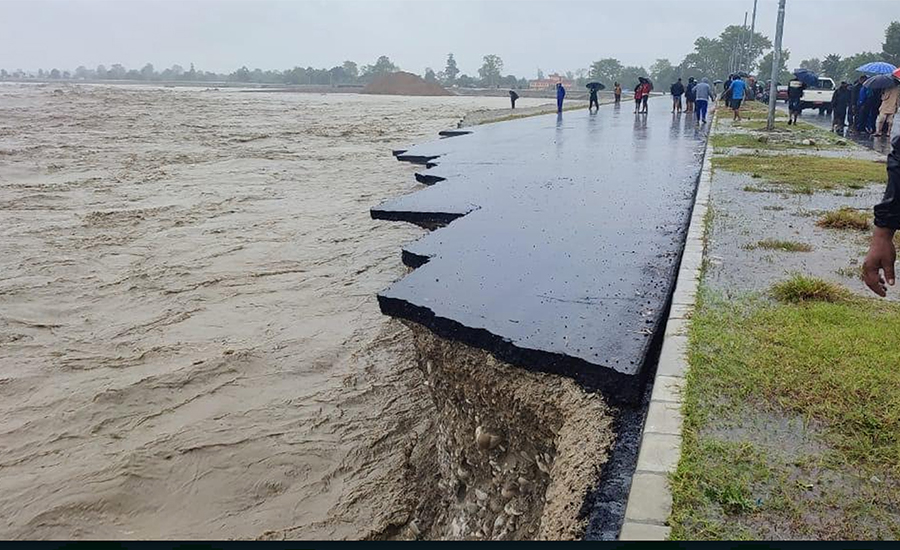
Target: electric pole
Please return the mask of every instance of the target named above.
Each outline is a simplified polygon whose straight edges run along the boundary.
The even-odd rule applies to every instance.
[[[779,4],[774,48],[771,73],[770,92],[767,122],[766,128],[770,131],[774,129],[775,112],[777,97],[777,79],[781,61],[781,54],[783,30],[785,13],[785,0],[779,0]]]
[[[751,61],[753,41],[755,32],[755,25],[757,9],[757,1],[759,0],[754,0],[753,14],[752,17],[747,57],[747,71],[750,72],[751,66]]]

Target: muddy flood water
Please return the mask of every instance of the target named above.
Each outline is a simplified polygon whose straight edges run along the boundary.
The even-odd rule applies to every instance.
[[[469,538],[576,537],[583,527],[571,520],[606,455],[609,419],[601,399],[581,393],[571,382],[542,375],[517,375],[483,355],[458,349],[381,315],[374,295],[404,274],[399,247],[425,232],[409,224],[372,221],[367,209],[385,199],[414,190],[413,168],[392,159],[390,149],[429,139],[473,110],[506,106],[505,98],[414,98],[100,86],[0,85],[0,538]],[[576,445],[596,458],[589,462],[573,450]]]

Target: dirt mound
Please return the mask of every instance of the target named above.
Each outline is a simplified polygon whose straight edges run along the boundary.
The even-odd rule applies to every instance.
[[[390,95],[427,96],[447,96],[454,95],[436,83],[428,82],[417,75],[405,72],[396,72],[377,78],[363,89],[361,93],[367,94]]]

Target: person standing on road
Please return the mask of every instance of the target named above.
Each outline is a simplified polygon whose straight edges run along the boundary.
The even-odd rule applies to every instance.
[[[788,88],[788,100],[789,116],[788,125],[797,124],[797,120],[802,111],[802,98],[803,92],[806,87],[804,83],[794,77],[789,83]]]
[[[595,105],[598,113],[599,112],[598,89],[597,87],[591,87],[589,90],[589,114],[591,111]]]
[[[851,92],[846,81],[841,81],[839,86],[835,91],[832,97],[833,117],[833,131],[838,132],[842,131],[845,126],[845,121],[847,114],[847,110],[850,103]]]
[[[509,95],[511,103],[511,109],[515,109],[515,105],[516,101],[519,97],[517,93],[513,90],[509,90]]]
[[[563,103],[566,93],[566,91],[562,84],[563,83],[557,83],[556,90],[558,113],[561,114],[563,110]]]
[[[621,85],[617,82],[615,82],[614,87],[615,104],[619,104],[621,100],[622,90]]]
[[[898,102],[900,102],[900,86],[895,86],[885,89],[882,93],[881,104],[878,117],[876,121],[874,137],[879,137],[883,135],[891,136],[894,117],[898,109]],[[885,125],[887,126],[886,132],[882,135],[882,130]]]
[[[685,89],[681,78],[678,78],[677,82],[673,84],[670,89],[671,94],[673,99],[673,106],[672,113],[682,113],[682,103],[681,99],[685,92]]]
[[[643,96],[643,78],[641,77],[637,85],[635,85],[634,92],[635,105],[635,109],[634,113],[637,114],[640,112],[642,98]]]
[[[689,77],[688,83],[685,92],[685,112],[690,113],[694,112],[694,106],[695,98],[694,89],[696,85],[696,81],[693,77]]]
[[[727,79],[724,84],[724,90],[720,98],[724,100],[726,108],[730,108],[731,99],[731,95],[730,91],[731,83],[733,79],[733,75],[729,75]]]
[[[735,77],[731,82],[728,89],[725,90],[725,94],[730,94],[730,105],[734,114],[733,121],[741,121],[740,110],[746,89],[746,84],[740,77]]]
[[[866,79],[866,75],[861,75],[851,88],[850,104],[848,111],[848,123],[852,130],[855,126],[857,121],[857,117],[859,109],[858,105],[860,92]]]
[[[887,286],[895,286],[895,271],[896,251],[893,239],[895,233],[900,227],[900,135],[892,140],[892,150],[887,159],[887,168],[888,182],[882,201],[874,207],[874,223],[875,227],[870,243],[870,247],[863,264],[863,279],[868,288],[880,296],[886,296]]]
[[[707,78],[704,77],[694,88],[695,98],[695,105],[696,119],[698,123],[706,123],[706,119],[709,101],[712,97],[712,92]]]
[[[642,85],[644,90],[642,95],[641,104],[641,113],[648,113],[648,103],[649,97],[653,87],[648,79],[643,79]]]

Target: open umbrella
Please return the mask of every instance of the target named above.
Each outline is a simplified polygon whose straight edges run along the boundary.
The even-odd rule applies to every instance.
[[[740,71],[735,74],[740,78],[749,78],[750,76],[750,74],[744,71]]]
[[[890,88],[899,85],[892,75],[886,74],[880,74],[871,77],[866,80],[863,85],[867,88],[875,90]]]
[[[601,90],[605,89],[605,85],[599,82],[590,82],[586,84],[586,88],[590,90]]]
[[[863,65],[857,68],[857,71],[872,74],[890,74],[898,68],[890,63],[879,61],[877,62],[871,62]]]
[[[800,68],[793,71],[794,76],[799,80],[808,86],[815,86],[818,82],[818,75],[815,73],[805,68]]]
[[[899,68],[892,73],[895,78],[899,80],[900,80],[900,68]]]
[[[723,81],[721,80],[716,80],[712,83],[715,85],[718,85],[723,83]]]

